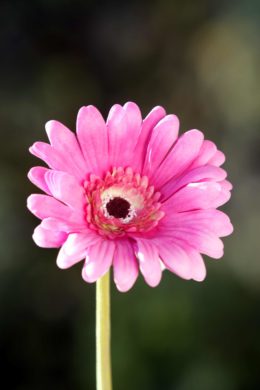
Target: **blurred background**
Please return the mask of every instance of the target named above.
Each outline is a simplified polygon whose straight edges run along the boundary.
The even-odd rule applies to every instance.
[[[235,234],[225,239],[225,257],[219,261],[206,259],[208,278],[202,283],[184,281],[165,271],[160,287],[152,289],[145,285],[142,277],[128,294],[119,293],[112,285],[113,371],[115,390],[251,390],[260,388],[260,255],[259,235],[260,227],[260,72],[259,34],[260,4],[258,0],[212,0],[170,0],[118,2],[78,0],[45,0],[23,1],[0,1],[0,132],[0,176],[1,180],[0,203],[0,369],[3,388],[13,390],[95,390],[95,286],[84,283],[80,275],[81,264],[66,271],[60,271],[55,264],[57,251],[37,248],[30,237],[38,221],[25,209],[26,197],[37,189],[26,178],[29,168],[40,163],[28,153],[28,148],[35,140],[45,140],[44,123],[51,119],[60,120],[74,130],[77,110],[83,105],[95,104],[106,117],[111,104],[132,100],[139,104],[144,115],[154,106],[159,104],[180,117],[182,132],[194,127],[202,130],[228,155],[225,167],[234,186],[233,199],[225,208],[235,225]]]

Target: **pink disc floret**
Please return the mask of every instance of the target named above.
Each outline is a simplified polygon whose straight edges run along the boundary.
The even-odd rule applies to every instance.
[[[86,220],[90,229],[93,229],[101,235],[113,239],[127,235],[128,232],[147,232],[154,228],[158,223],[160,219],[164,216],[164,212],[160,210],[161,204],[159,201],[160,193],[154,191],[154,187],[149,185],[149,179],[145,176],[141,177],[139,173],[135,174],[129,166],[126,169],[120,168],[113,168],[111,172],[107,172],[103,180],[96,176],[90,175],[89,180],[84,180],[84,186],[86,194]]]

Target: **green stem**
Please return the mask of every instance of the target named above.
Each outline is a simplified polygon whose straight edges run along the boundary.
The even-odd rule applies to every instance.
[[[110,345],[110,276],[109,272],[106,274],[96,282],[96,372],[97,390],[112,390],[111,362]]]

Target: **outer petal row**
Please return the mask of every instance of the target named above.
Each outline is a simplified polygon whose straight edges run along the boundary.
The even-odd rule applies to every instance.
[[[133,286],[138,276],[139,270],[137,259],[138,257],[140,270],[148,284],[152,287],[157,286],[161,280],[162,272],[161,260],[165,264],[166,268],[184,279],[193,279],[199,281],[204,280],[206,273],[204,263],[200,254],[190,247],[186,246],[184,251],[181,246],[167,241],[152,243],[147,240],[138,240],[136,246],[136,257],[133,246],[128,240],[120,240],[116,244],[112,241],[102,239],[90,231],[82,233],[75,233],[67,235],[65,232],[53,230],[45,229],[42,222],[35,230],[33,237],[34,241],[41,247],[50,248],[61,247],[57,259],[57,265],[62,269],[69,268],[85,258],[86,258],[82,273],[83,279],[91,283],[104,275],[113,263],[114,271],[114,279],[119,291],[124,292],[129,290]]]
[[[165,115],[165,110],[161,107],[155,107],[143,121],[139,107],[134,102],[128,102],[123,107],[119,105],[114,105],[111,109],[106,123],[98,110],[93,106],[82,107],[79,111],[77,119],[77,137],[65,126],[59,122],[54,120],[47,122],[46,129],[51,145],[43,142],[36,142],[30,149],[31,153],[42,160],[51,168],[55,170],[66,172],[75,176],[80,183],[83,181],[88,173],[93,173],[97,175],[102,175],[113,166],[119,166],[126,167],[130,165],[134,169],[141,172],[146,154],[147,145],[150,138],[156,125]],[[32,181],[42,189],[47,192],[48,188],[41,186],[41,180],[35,180],[36,172],[30,174]],[[38,170],[37,175],[42,174]]]

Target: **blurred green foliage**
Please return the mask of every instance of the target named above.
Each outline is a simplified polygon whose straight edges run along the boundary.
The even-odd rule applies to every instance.
[[[0,46],[1,50],[0,97],[1,164],[0,241],[0,352],[1,382],[9,390],[79,390],[95,388],[95,357],[94,332],[95,286],[85,284],[80,277],[80,265],[62,272],[55,265],[56,250],[44,250],[36,247],[30,238],[37,221],[25,208],[26,197],[36,189],[25,178],[30,166],[40,164],[26,150],[35,140],[46,139],[43,126],[48,119],[57,119],[74,129],[76,112],[81,105],[96,104],[106,116],[111,104],[134,100],[141,106],[144,114],[158,103],[181,118],[182,131],[195,127],[203,130],[227,155],[226,168],[234,185],[233,199],[226,208],[235,226],[235,234],[225,240],[225,258],[218,262],[207,259],[208,277],[204,283],[186,282],[166,272],[159,287],[154,290],[146,286],[141,277],[135,287],[127,294],[121,294],[112,287],[113,369],[115,390],[147,389],[152,390],[252,390],[259,388],[260,336],[260,282],[259,240],[260,216],[260,157],[260,77],[259,26],[260,4],[257,0],[242,1],[170,0],[118,2],[75,0],[45,0],[0,2]]]

